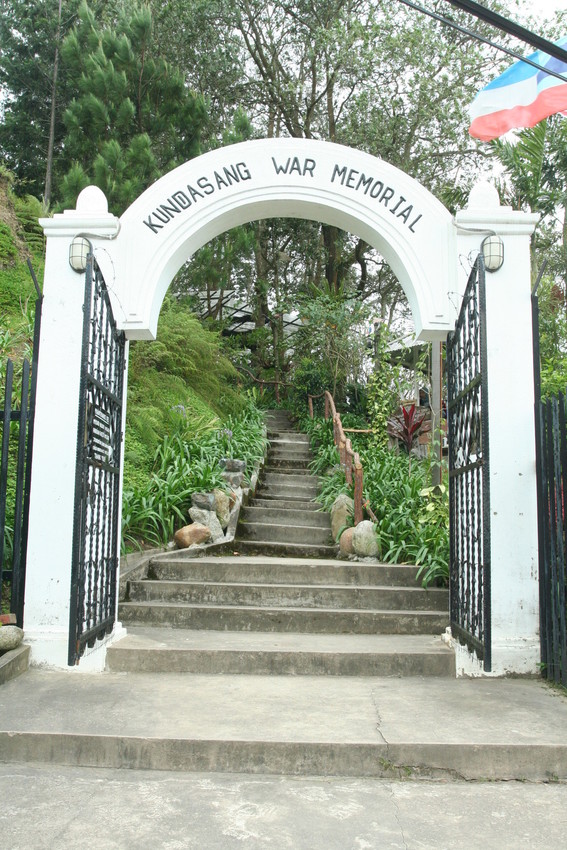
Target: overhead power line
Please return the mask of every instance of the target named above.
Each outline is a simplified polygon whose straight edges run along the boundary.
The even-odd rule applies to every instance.
[[[488,38],[463,26],[458,24],[453,20],[409,0],[399,0],[402,4],[430,17],[471,38],[481,42],[515,59],[523,62],[551,76],[555,77],[563,82],[567,82],[567,77],[549,67],[545,67],[537,62],[495,42]],[[554,56],[558,52],[566,58],[561,60],[567,64],[567,52],[542,38],[541,41],[553,48]],[[455,3],[465,2],[465,0],[446,0],[446,2]],[[540,38],[530,32],[534,39]]]
[[[444,0],[453,6],[462,10],[523,41],[541,51],[566,63],[567,63],[567,51],[524,27],[472,0]]]

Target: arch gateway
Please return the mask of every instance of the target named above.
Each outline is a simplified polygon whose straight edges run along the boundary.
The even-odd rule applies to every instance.
[[[443,340],[453,330],[470,269],[484,236],[494,232],[504,240],[504,265],[486,280],[486,340],[490,503],[491,619],[492,675],[537,672],[539,660],[539,602],[532,343],[529,245],[537,217],[500,206],[495,189],[483,183],[472,190],[467,207],[453,218],[436,198],[405,173],[366,153],[327,142],[299,139],[267,139],[247,142],[215,150],[179,166],[144,192],[119,219],[109,213],[103,192],[90,186],[80,194],[76,208],[41,221],[47,240],[30,505],[25,618],[26,639],[31,645],[31,663],[67,668],[72,588],[77,433],[81,391],[85,282],[69,265],[69,247],[75,236],[87,236],[106,283],[114,320],[126,338],[123,389],[125,399],[129,339],[155,339],[161,303],[176,272],[196,250],[220,233],[245,222],[270,217],[304,218],[330,224],[361,237],[384,256],[407,294],[419,340]],[[107,645],[125,633],[117,620],[107,635],[84,652],[79,670],[103,670]],[[457,667],[460,674],[481,674],[484,668],[473,651],[457,645]]]

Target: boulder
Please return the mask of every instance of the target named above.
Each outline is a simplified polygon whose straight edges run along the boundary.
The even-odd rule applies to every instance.
[[[210,539],[211,535],[210,529],[206,526],[195,523],[182,527],[182,528],[175,532],[174,537],[174,541],[178,549],[187,548],[194,544],[204,543]]]
[[[214,497],[214,509],[222,529],[226,529],[228,525],[230,518],[231,503],[228,494],[218,488],[213,491]]]
[[[194,523],[200,524],[207,527],[209,529],[212,541],[215,542],[224,538],[224,534],[216,514],[213,510],[203,510],[193,506],[189,511],[189,515]]]
[[[348,524],[348,518],[354,514],[354,500],[345,494],[340,494],[335,500],[331,508],[331,529],[333,541],[336,541],[340,528]]]
[[[234,490],[241,487],[243,480],[244,476],[243,472],[239,472],[223,471],[222,476],[227,483],[230,488]]]
[[[354,554],[353,539],[354,527],[350,527],[345,529],[340,538],[339,545],[340,553],[342,556],[346,556]]]
[[[359,523],[354,529],[352,539],[355,554],[361,557],[377,557],[379,554],[379,545],[376,530],[376,525],[368,519]]]
[[[24,633],[22,629],[14,625],[3,625],[0,629],[0,653],[6,652],[17,648],[23,640]]]
[[[223,458],[219,460],[219,465],[227,472],[244,473],[246,466],[246,461],[237,459],[227,458]]]
[[[192,506],[204,510],[209,511],[214,510],[215,498],[213,493],[206,493],[196,492],[191,495]]]

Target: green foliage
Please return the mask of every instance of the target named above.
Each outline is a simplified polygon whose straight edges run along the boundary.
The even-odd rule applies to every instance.
[[[416,565],[424,586],[431,584],[446,584],[448,580],[449,536],[448,491],[444,485],[428,487],[430,472],[429,462],[414,458],[411,473],[409,455],[391,451],[377,443],[372,435],[352,435],[353,449],[359,453],[363,468],[363,494],[378,522],[377,532],[382,559],[391,563],[411,563]],[[301,420],[301,427],[309,434],[315,455],[313,469],[322,472],[333,457],[335,462],[329,473],[323,477],[317,501],[328,511],[337,496],[343,492],[353,497],[353,488],[346,485],[344,471],[337,465],[338,459],[332,436],[332,422],[317,417],[312,420],[308,418]]]
[[[565,392],[567,385],[567,308],[563,289],[551,278],[546,276],[542,280],[538,289],[539,322],[540,330],[541,395],[544,399],[561,392]]]
[[[425,583],[430,583],[434,580],[444,583],[448,577],[449,535],[448,504],[447,494],[445,488],[434,494],[428,488],[429,464],[414,458],[410,475],[410,457],[405,454],[400,454],[375,446],[365,448],[359,445],[358,449],[364,470],[364,495],[378,520],[378,531],[384,560],[394,563],[412,563],[417,565]]]
[[[124,488],[123,511],[123,543],[124,547],[146,545],[161,546],[170,540],[176,528],[187,524],[192,492],[211,492],[214,488],[226,488],[219,462],[222,458],[229,457],[246,460],[248,475],[264,455],[266,440],[262,412],[248,399],[245,409],[238,416],[228,416],[221,423],[217,420],[188,425],[187,419],[179,415],[176,425],[158,444],[152,458],[152,473],[144,479],[139,478],[132,487]]]
[[[182,426],[188,431],[201,429],[204,423],[214,423],[217,418],[236,414],[245,408],[246,402],[237,387],[238,373],[221,352],[219,335],[203,327],[184,302],[166,298],[160,316],[157,341],[152,342],[138,341],[131,345],[130,356],[125,459],[126,484],[150,473],[153,455],[164,435]]]
[[[8,225],[3,222],[0,222],[0,268],[11,265],[16,261],[18,254],[17,247],[11,230]]]

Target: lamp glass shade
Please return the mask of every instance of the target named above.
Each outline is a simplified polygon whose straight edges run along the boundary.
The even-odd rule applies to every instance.
[[[496,235],[490,235],[483,240],[481,244],[481,249],[483,256],[485,267],[487,271],[492,272],[498,271],[502,267],[504,260],[504,245],[502,239]]]
[[[69,255],[69,262],[72,269],[80,274],[86,270],[87,262],[87,258],[92,249],[92,245],[86,237],[76,236],[73,240],[70,246]]]

